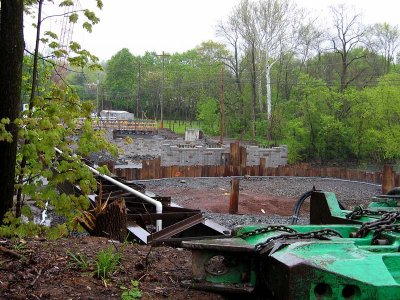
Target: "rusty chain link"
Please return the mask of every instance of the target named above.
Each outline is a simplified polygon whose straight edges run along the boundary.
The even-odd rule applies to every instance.
[[[302,233],[282,234],[277,236],[273,236],[269,238],[262,242],[255,245],[255,251],[260,252],[266,245],[272,241],[283,239],[287,240],[290,239],[310,239],[329,240],[328,236],[335,236],[342,237],[342,236],[338,231],[331,229],[323,229],[321,230],[311,231],[306,233]]]
[[[400,224],[393,224],[396,222],[400,219],[400,212],[388,212],[384,214],[383,214],[381,218],[380,219],[364,223],[354,235],[353,233],[353,237],[360,238],[364,237],[371,231],[375,231],[374,234],[374,238],[375,238],[381,233],[384,231],[399,231],[400,229]]]
[[[241,234],[236,237],[241,238],[243,238],[244,239],[248,237],[254,236],[269,232],[274,231],[284,231],[290,233],[297,233],[297,231],[289,227],[282,225],[271,225],[269,226],[260,228],[247,232]]]
[[[343,237],[338,231],[331,229],[325,229],[307,232],[308,233],[300,233],[293,229],[289,227],[281,225],[273,225],[265,227],[256,229],[252,231],[246,232],[236,237],[245,239],[245,238],[273,231],[284,231],[288,233],[286,233],[274,236],[268,238],[264,241],[255,245],[255,251],[260,252],[269,242],[282,239],[312,239],[327,240],[329,236],[334,236]]]
[[[346,218],[349,219],[353,220],[354,219],[358,219],[362,217],[363,216],[369,215],[374,216],[380,216],[391,212],[383,210],[379,210],[376,211],[364,209],[362,207],[358,206],[351,212],[346,215]]]

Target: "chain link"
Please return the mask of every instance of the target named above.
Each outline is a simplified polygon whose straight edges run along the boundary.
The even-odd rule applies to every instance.
[[[269,226],[260,228],[247,232],[241,234],[236,237],[241,238],[243,238],[244,239],[249,237],[258,235],[273,231],[284,231],[290,233],[297,233],[297,231],[289,227],[282,225],[271,225]]]
[[[374,236],[375,239],[381,232],[386,231],[390,231],[392,230],[399,231],[400,227],[400,224],[393,224],[396,222],[400,220],[400,212],[388,212],[384,214],[383,215],[380,219],[364,223],[354,235],[354,237],[360,238],[364,237],[371,231],[375,231]]]
[[[346,215],[346,218],[353,220],[354,219],[358,219],[366,215],[376,216],[380,216],[391,212],[387,211],[381,210],[374,211],[361,208],[363,207],[358,206],[353,211]]]
[[[331,236],[335,236],[342,237],[342,236],[338,231],[331,229],[324,229],[320,230],[312,231],[306,233],[302,233],[282,234],[277,236],[273,236],[262,242],[255,245],[255,251],[259,252],[265,247],[272,241],[274,241],[282,239],[288,240],[297,239],[311,239],[328,240],[330,235]]]
[[[325,229],[307,232],[308,233],[299,233],[294,229],[286,226],[280,225],[272,225],[267,227],[259,228],[239,235],[236,237],[245,239],[249,237],[258,235],[266,233],[273,231],[283,231],[288,233],[286,233],[270,237],[264,241],[255,245],[255,251],[260,252],[266,245],[272,241],[283,239],[312,239],[327,240],[329,236],[334,236],[343,237],[338,231],[331,229]]]

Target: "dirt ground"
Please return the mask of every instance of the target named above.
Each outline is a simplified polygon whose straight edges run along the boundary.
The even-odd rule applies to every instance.
[[[188,188],[174,188],[152,187],[152,191],[160,195],[171,196],[172,199],[180,201],[178,204],[186,208],[195,209],[201,208],[204,211],[216,213],[229,213],[229,203],[230,191],[223,188],[206,190],[202,188],[198,189]],[[298,199],[288,197],[264,194],[261,194],[257,191],[253,191],[246,189],[239,192],[238,210],[240,214],[263,214],[263,211],[271,215],[290,216],[295,202]],[[304,207],[302,209],[302,214],[307,214],[309,210],[309,203],[304,203]],[[192,200],[196,198],[196,202]],[[199,203],[201,203],[201,207],[199,207]],[[184,196],[182,200],[182,195]]]
[[[130,287],[131,280],[139,281],[139,289],[142,295],[141,299],[225,299],[230,297],[207,292],[192,290],[181,286],[180,282],[191,278],[191,252],[183,249],[176,249],[168,247],[152,247],[131,243],[124,243],[112,242],[104,238],[86,237],[76,237],[54,241],[42,239],[14,240],[0,239],[0,246],[18,253],[21,258],[0,251],[0,299],[122,299],[123,287]],[[215,189],[169,188],[161,187],[152,191],[176,198],[180,195],[180,205],[189,208],[198,209],[201,201],[201,208],[206,211],[220,213],[228,213],[227,200],[230,192],[222,188]],[[240,213],[260,213],[263,208],[271,214],[289,215],[294,199],[262,195],[247,190],[240,193]],[[94,275],[96,270],[95,262],[97,256],[101,250],[107,250],[111,247],[116,252],[122,255],[121,264],[107,281],[103,281]],[[71,253],[75,255],[79,254],[92,262],[87,270],[80,269],[75,260],[71,257]]]
[[[206,292],[191,290],[179,285],[182,280],[190,279],[191,269],[191,253],[185,250],[166,247],[153,247],[129,243],[111,242],[104,238],[86,237],[71,238],[54,241],[43,239],[32,239],[15,241],[0,239],[0,246],[10,250],[22,257],[16,257],[11,254],[0,250],[0,299],[122,299],[123,287],[132,289],[131,280],[139,281],[138,289],[142,295],[141,299],[225,299],[220,295]],[[106,282],[95,277],[96,267],[95,263],[98,254],[102,249],[107,251],[111,248],[114,252],[122,255],[121,264]],[[90,263],[87,270],[82,270],[69,253],[87,258]]]

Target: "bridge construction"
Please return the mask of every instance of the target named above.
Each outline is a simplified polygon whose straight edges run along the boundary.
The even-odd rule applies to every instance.
[[[98,118],[94,123],[96,129],[103,129],[112,130],[114,138],[127,136],[128,135],[156,135],[158,131],[157,128],[157,122],[153,120],[144,119],[130,120],[126,120],[108,119]]]

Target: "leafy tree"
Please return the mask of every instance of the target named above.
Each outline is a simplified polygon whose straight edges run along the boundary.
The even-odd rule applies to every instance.
[[[90,113],[93,109],[90,102],[81,102],[73,90],[62,87],[55,83],[50,83],[48,79],[57,73],[57,61],[42,58],[38,51],[40,40],[37,40],[35,52],[31,61],[33,66],[27,66],[25,70],[31,70],[31,74],[24,76],[24,86],[30,94],[29,101],[29,110],[24,112],[23,117],[14,122],[19,128],[18,136],[21,143],[18,150],[17,163],[17,200],[15,217],[11,212],[7,212],[7,217],[2,220],[10,226],[0,226],[0,234],[6,235],[23,234],[18,228],[26,228],[31,225],[19,225],[19,217],[22,211],[25,215],[29,215],[28,207],[24,208],[22,195],[27,195],[40,207],[44,207],[47,201],[54,206],[57,213],[65,216],[70,220],[84,209],[88,205],[86,197],[72,195],[66,191],[59,193],[56,188],[66,182],[77,184],[83,193],[88,194],[97,187],[92,173],[87,169],[79,158],[100,150],[106,148],[110,149],[100,132],[94,131],[91,125]],[[82,67],[93,62],[96,66],[96,58],[85,50],[80,49],[75,43],[71,55],[65,59],[74,67]],[[88,29],[99,20],[89,11],[85,10],[84,13],[88,21],[83,23],[84,28]],[[38,5],[38,13],[37,36],[40,37],[40,25],[48,16],[42,19],[41,12],[43,1],[39,0]],[[59,6],[73,5],[73,1],[62,1]],[[57,59],[60,53],[57,47],[53,47],[53,53]],[[45,65],[38,71],[39,61],[46,61]],[[54,147],[61,149],[62,153],[56,153]],[[22,65],[22,57],[14,56],[19,61]],[[10,156],[3,156],[2,159],[14,159]],[[98,7],[102,6],[101,1],[97,1]],[[78,17],[74,16],[72,22],[76,21]],[[54,34],[46,33],[54,39]],[[77,129],[81,130],[77,139]],[[20,99],[19,92],[15,99]],[[11,182],[14,188],[14,177]],[[30,79],[32,84],[26,84]],[[73,15],[73,10],[68,14]],[[20,81],[17,86],[22,86]],[[45,43],[51,43],[48,39]],[[45,80],[49,83],[44,85]],[[44,181],[48,182],[44,186]]]
[[[399,26],[392,26],[386,22],[382,23],[375,24],[369,28],[367,32],[368,42],[369,45],[374,52],[380,54],[382,58],[382,62],[385,73],[389,73],[391,68],[392,64],[394,64],[395,55],[400,45],[400,30]]]
[[[376,143],[377,149],[381,149],[382,153],[381,158],[385,160],[391,160],[400,158],[400,151],[398,146],[398,142],[400,137],[399,128],[400,130],[400,100],[398,96],[400,92],[400,89],[397,83],[400,79],[400,74],[388,74],[380,79],[378,86],[372,89],[369,95],[370,99],[374,104],[374,108],[372,120],[373,127],[371,128],[371,132],[379,132],[380,137]]]
[[[207,98],[201,100],[198,104],[198,114],[197,118],[202,122],[204,131],[211,135],[217,135],[219,131],[220,120],[219,113],[219,102],[216,100],[211,98]]]
[[[105,87],[107,91],[108,95],[112,100],[113,105],[114,103],[114,108],[119,109],[125,109],[127,106],[127,101],[130,100],[133,104],[134,92],[134,84],[136,80],[136,63],[135,58],[128,49],[124,48],[111,57],[111,59],[107,62],[106,71]]]

